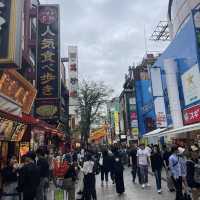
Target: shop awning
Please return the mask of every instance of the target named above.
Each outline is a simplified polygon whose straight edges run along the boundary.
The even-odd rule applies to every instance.
[[[32,116],[27,114],[22,114],[22,116],[14,115],[10,113],[6,112],[2,110],[0,110],[0,118],[6,118],[4,119],[14,121],[16,122],[27,125],[31,125],[31,127],[37,127],[42,130],[46,133],[53,134],[51,135],[56,135],[60,137],[63,137],[64,135],[64,133],[58,130],[44,121],[43,121]],[[0,125],[1,127],[1,123]]]
[[[164,136],[168,136],[180,134],[194,131],[200,130],[200,123],[196,123],[198,124],[194,124],[185,126],[179,128],[173,129],[159,133],[158,136],[160,137]]]
[[[147,133],[147,134],[144,135],[144,138],[156,137],[160,137],[157,135],[160,135],[158,134],[168,129],[166,128],[161,128],[163,129],[159,128],[157,129],[152,131]]]

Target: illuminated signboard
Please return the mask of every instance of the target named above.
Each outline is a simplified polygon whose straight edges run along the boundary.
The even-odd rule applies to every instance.
[[[36,89],[26,80],[15,70],[13,69],[8,69],[3,72],[0,77],[0,92],[2,93],[13,100],[22,107],[22,111],[26,113],[28,113],[30,112],[37,93]]]
[[[37,58],[37,87],[38,91],[36,103],[35,113],[37,117],[44,119],[51,119],[57,116],[59,108],[60,86],[60,70],[59,39],[60,39],[59,32],[59,5],[40,5],[38,8],[38,35]],[[49,114],[48,110],[53,110]]]
[[[0,0],[0,39],[1,37],[0,44],[0,68],[19,68],[21,65],[22,53],[21,43],[22,45],[22,17],[23,1],[19,0]]]

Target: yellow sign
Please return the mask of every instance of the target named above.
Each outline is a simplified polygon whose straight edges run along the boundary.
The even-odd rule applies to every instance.
[[[119,114],[116,110],[116,112],[114,112],[114,120],[115,130],[115,134],[118,135],[119,135]]]
[[[132,128],[132,135],[134,136],[138,136],[139,132],[138,128]]]

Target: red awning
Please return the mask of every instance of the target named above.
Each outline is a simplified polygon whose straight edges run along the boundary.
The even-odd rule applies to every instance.
[[[21,118],[21,116],[14,115],[10,113],[0,110],[0,116],[6,119],[7,119],[19,122],[24,124],[31,125],[33,127],[37,127],[43,130],[47,133],[48,133],[59,136],[59,137],[63,137],[64,135],[64,133],[58,130],[51,125],[47,123],[46,122],[36,118],[30,115],[26,114],[23,113]]]

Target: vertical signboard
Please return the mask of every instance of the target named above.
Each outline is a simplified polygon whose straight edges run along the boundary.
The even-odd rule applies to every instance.
[[[119,112],[115,111],[114,114],[114,120],[115,134],[118,135],[119,135],[120,131],[119,130]]]
[[[75,46],[69,46],[68,49],[68,56],[69,60],[68,67],[69,78],[68,82],[69,88],[69,100],[70,110],[70,114],[76,114],[75,111],[77,109],[78,97],[78,54],[77,47]]]
[[[60,37],[59,14],[59,5],[54,5],[48,4],[50,5],[40,5],[38,8],[38,26],[37,43],[38,41],[37,50],[37,88],[38,92],[35,109],[36,116],[43,119],[55,119],[59,117],[60,91],[60,52],[59,54],[60,48]]]
[[[21,62],[22,56],[21,52],[22,36],[22,13],[24,2],[23,0],[0,0],[0,53],[0,68],[17,68],[21,67]]]

